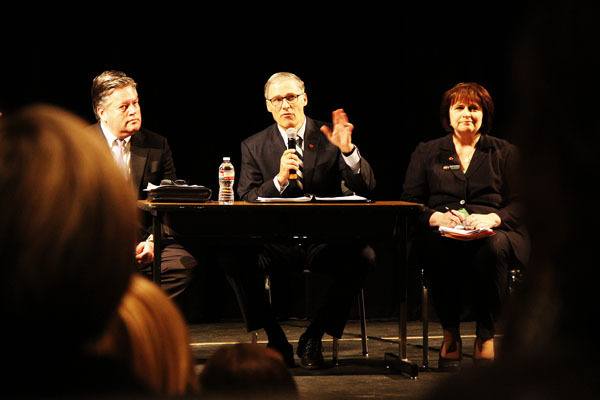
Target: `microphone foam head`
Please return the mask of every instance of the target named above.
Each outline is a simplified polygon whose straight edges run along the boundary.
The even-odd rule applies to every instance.
[[[291,127],[287,129],[286,130],[286,135],[287,135],[289,139],[296,139],[297,135],[297,131],[295,128]]]

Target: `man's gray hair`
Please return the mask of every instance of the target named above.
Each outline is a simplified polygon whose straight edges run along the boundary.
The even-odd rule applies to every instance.
[[[288,72],[279,72],[272,75],[267,81],[264,87],[264,93],[265,99],[268,99],[268,91],[271,85],[275,82],[280,80],[289,79],[293,79],[297,82],[303,93],[305,92],[305,85],[303,81],[296,75],[292,73]]]
[[[92,86],[91,93],[93,111],[97,120],[99,120],[99,116],[97,112],[98,107],[101,106],[106,97],[110,95],[116,89],[130,86],[136,89],[137,83],[123,72],[114,70],[109,70],[103,72],[94,78]]]

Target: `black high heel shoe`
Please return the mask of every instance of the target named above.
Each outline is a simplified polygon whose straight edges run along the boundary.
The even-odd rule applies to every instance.
[[[438,370],[445,372],[452,372],[461,370],[462,356],[462,340],[457,340],[446,350],[446,354],[451,353],[458,351],[459,359],[453,358],[442,357],[442,349],[444,348],[445,342],[442,342],[442,345],[440,346],[438,362]]]
[[[493,364],[494,360],[493,358],[476,358],[475,356],[479,350],[480,354],[481,353],[482,341],[480,338],[476,338],[474,345],[473,360],[473,362],[474,366],[479,367],[485,367],[490,366]]]

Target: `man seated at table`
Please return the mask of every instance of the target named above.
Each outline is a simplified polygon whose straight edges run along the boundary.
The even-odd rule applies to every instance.
[[[375,187],[373,170],[352,141],[353,127],[343,109],[333,111],[333,128],[305,116],[304,109],[308,101],[303,81],[293,73],[281,72],[271,76],[265,85],[264,93],[267,110],[271,112],[276,123],[243,141],[241,146],[242,158],[238,195],[243,200],[253,201],[260,197],[293,197],[308,193],[320,196],[341,196],[348,190],[367,196]],[[259,248],[253,248],[244,256],[223,255],[221,259],[236,294],[249,331],[264,328],[268,337],[268,346],[280,352],[290,367],[295,365],[293,349],[276,319],[264,292],[264,273],[280,268],[294,268],[301,270],[307,267],[312,271],[325,273],[331,276],[332,282],[324,302],[299,340],[297,351],[302,366],[312,369],[324,367],[321,339],[324,333],[340,338],[347,320],[354,296],[363,285],[367,272],[375,264],[375,253],[371,247],[363,243],[319,243],[309,242],[292,244],[269,243]],[[290,132],[297,137],[296,149],[285,149]]]
[[[149,182],[158,186],[163,179],[175,180],[175,168],[171,151],[166,138],[142,127],[141,109],[137,89],[137,83],[122,71],[105,71],[94,78],[92,86],[92,103],[97,123],[91,127],[91,133],[105,141],[115,161],[137,193],[138,199],[143,199],[147,196],[144,191]],[[183,301],[183,294],[191,279],[193,270],[197,264],[196,259],[179,243],[170,234],[162,241],[161,256],[161,286],[180,306]],[[138,271],[150,277],[155,252],[152,234],[149,236],[150,226],[149,219],[144,219],[140,233],[140,240],[135,250]]]

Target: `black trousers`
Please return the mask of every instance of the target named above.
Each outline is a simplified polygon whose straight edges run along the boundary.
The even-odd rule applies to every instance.
[[[173,299],[178,300],[189,284],[192,276],[193,270],[198,264],[195,258],[178,242],[172,237],[166,237],[162,240],[161,259],[161,286],[166,293]],[[152,265],[148,264],[137,270],[152,280]]]
[[[505,232],[497,231],[496,235],[473,241],[462,241],[441,237],[437,232],[426,235],[423,247],[420,252],[424,262],[426,273],[431,283],[431,291],[436,312],[444,329],[457,333],[459,328],[461,312],[466,303],[472,305],[476,322],[476,333],[479,338],[486,340],[493,338],[497,321],[508,292],[508,270],[518,262],[515,257]]]
[[[312,322],[323,329],[329,335],[340,338],[348,318],[354,297],[363,286],[368,272],[375,264],[375,252],[369,245],[355,243],[342,245],[321,243],[313,244],[297,243],[292,245],[278,244],[269,244],[262,246],[245,246],[238,248],[220,248],[219,253],[219,260],[231,285],[234,290],[243,316],[249,331],[260,329],[276,320],[264,289],[265,274],[280,268],[292,268],[300,271],[308,269],[316,273],[323,273],[329,275],[332,282],[327,291],[324,301],[320,305]]]

